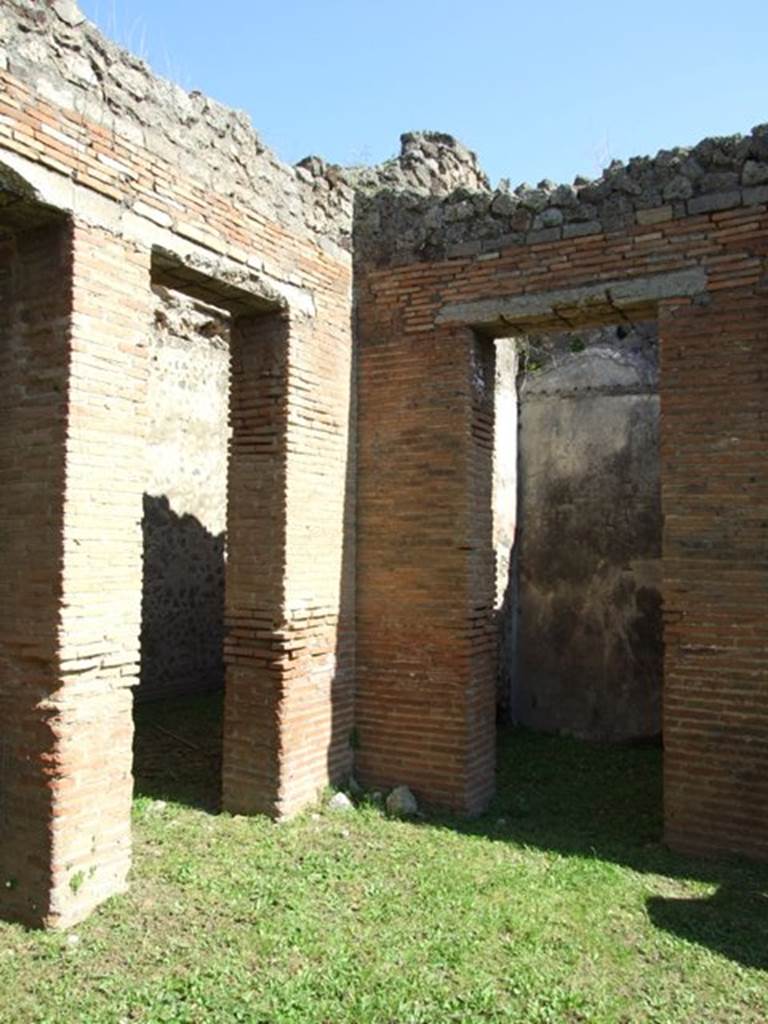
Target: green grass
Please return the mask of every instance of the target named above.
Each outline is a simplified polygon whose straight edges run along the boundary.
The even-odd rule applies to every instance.
[[[499,797],[488,816],[469,822],[431,816],[417,822],[388,821],[371,803],[345,814],[316,810],[286,824],[212,814],[217,786],[217,701],[192,701],[185,722],[171,704],[141,709],[135,813],[135,863],[130,894],[113,899],[69,937],[0,924],[0,1023],[280,1022],[408,1024],[487,1021],[526,1024],[714,1022],[764,1023],[768,1017],[768,870],[749,864],[689,860],[671,854],[660,843],[660,751],[649,748],[604,748],[510,730],[501,736]]]

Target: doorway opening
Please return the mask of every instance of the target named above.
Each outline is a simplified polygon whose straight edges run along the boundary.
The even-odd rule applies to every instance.
[[[231,315],[224,309],[155,282],[147,399],[146,477],[143,504],[143,574],[140,680],[135,692],[135,721],[134,770],[137,792],[196,803],[215,810],[219,799],[221,767],[221,710],[224,681],[224,625],[228,448],[231,431],[229,416]]]
[[[502,718],[535,730],[606,742],[651,742],[660,738],[662,670],[661,567],[662,521],[659,470],[658,334],[656,320],[497,340],[494,536],[497,566],[497,609],[500,645],[499,702]]]
[[[140,680],[135,699],[134,771],[137,794],[182,802],[216,812],[222,803],[222,781],[244,772],[252,786],[251,765],[268,759],[273,723],[264,707],[264,695],[252,668],[251,648],[241,635],[253,608],[270,621],[279,614],[283,574],[280,540],[283,530],[282,477],[285,455],[282,418],[288,319],[280,298],[263,296],[259,279],[180,260],[161,249],[153,251],[152,284],[155,306],[150,345],[143,523],[143,577]],[[225,679],[229,720],[224,709]]]

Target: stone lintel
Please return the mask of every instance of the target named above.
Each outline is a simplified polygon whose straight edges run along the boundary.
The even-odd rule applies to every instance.
[[[707,283],[705,271],[698,267],[648,276],[617,279],[568,288],[443,305],[436,318],[437,323],[449,325],[468,325],[496,335],[509,334],[510,328],[525,329],[558,329],[654,317],[656,304],[662,300],[696,295],[705,292]]]
[[[224,257],[207,257],[197,253],[181,254],[155,245],[152,250],[153,278],[156,282],[190,295],[213,305],[223,307],[235,314],[256,313],[287,309],[289,304],[284,294],[259,274]]]

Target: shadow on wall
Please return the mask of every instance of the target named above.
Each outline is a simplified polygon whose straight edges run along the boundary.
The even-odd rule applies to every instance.
[[[222,750],[221,703],[224,680],[223,658],[225,534],[212,535],[192,514],[177,515],[166,496],[143,495],[143,577],[140,681],[136,691],[134,769],[137,796],[170,800],[214,812],[219,810]]]
[[[167,497],[143,495],[143,579],[140,682],[136,692],[137,701],[217,690],[224,686],[224,665],[223,658],[225,534],[212,535],[192,514],[176,515]]]

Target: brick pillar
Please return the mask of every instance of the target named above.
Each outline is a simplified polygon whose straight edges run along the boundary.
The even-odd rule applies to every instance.
[[[763,286],[712,291],[708,304],[670,303],[661,309],[661,429],[665,643],[664,733],[665,741],[665,839],[677,850],[703,854],[736,853],[768,858],[768,500],[766,410],[768,391],[768,290]]]
[[[9,443],[3,445],[1,513],[4,518],[2,588],[2,735],[0,905],[3,914],[34,925],[65,926],[84,918],[104,898],[124,888],[130,861],[131,750],[132,728],[130,688],[137,674],[141,588],[142,410],[146,378],[143,341],[149,326],[149,255],[130,249],[106,233],[77,224],[73,227],[48,228],[17,239],[10,322],[3,324],[3,358],[2,421]]]
[[[350,771],[353,686],[353,593],[352,502],[349,449],[351,373],[349,336],[318,315],[317,320],[277,314],[236,320],[232,334],[232,437],[229,468],[225,662],[226,668],[223,786],[223,805],[228,811],[286,817],[316,798],[322,788]]]
[[[0,915],[38,924],[48,913],[52,848],[52,800],[49,785],[55,746],[54,719],[47,701],[58,685],[56,651],[61,571],[70,277],[70,237],[65,225],[52,225],[0,242]]]
[[[59,653],[61,688],[58,701],[60,788],[56,795],[56,835],[52,916],[65,924],[82,917],[105,898],[124,889],[130,864],[130,818],[132,794],[132,687],[138,684],[142,585],[142,507],[145,476],[146,393],[148,376],[146,342],[153,324],[149,250],[135,248],[103,230],[76,224],[74,230],[71,346],[63,571]]]
[[[381,339],[367,338],[360,355],[359,465],[358,482],[358,623],[356,721],[359,738],[356,769],[365,785],[383,788],[406,783],[423,799],[462,813],[479,812],[488,802],[494,788],[494,742],[496,643],[494,624],[494,559],[492,535],[492,495],[494,344],[466,330],[441,329],[429,334],[398,335],[394,330]]]

